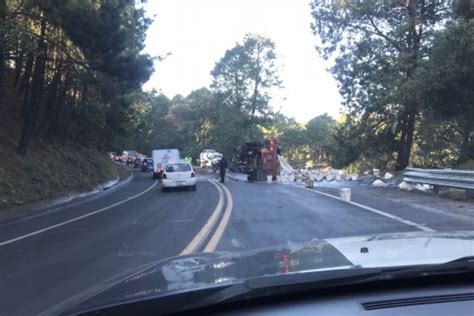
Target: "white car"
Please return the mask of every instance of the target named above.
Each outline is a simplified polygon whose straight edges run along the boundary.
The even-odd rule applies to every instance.
[[[183,187],[189,187],[192,191],[196,191],[196,174],[192,167],[190,163],[184,162],[171,162],[166,165],[163,172],[161,176],[162,187],[162,191],[165,192],[170,188]]]

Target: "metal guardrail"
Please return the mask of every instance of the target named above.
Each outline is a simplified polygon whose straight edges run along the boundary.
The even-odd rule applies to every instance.
[[[472,196],[474,188],[474,171],[444,169],[429,169],[407,168],[404,173],[404,181],[410,183],[417,183],[433,185],[436,191],[438,191],[439,187],[448,187],[460,189],[465,189],[468,197]]]

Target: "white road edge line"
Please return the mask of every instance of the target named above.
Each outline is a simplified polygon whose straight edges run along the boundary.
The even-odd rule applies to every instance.
[[[208,236],[212,230],[220,216],[224,205],[224,194],[222,190],[219,185],[218,185],[213,181],[207,180],[210,182],[218,189],[219,199],[216,207],[206,223],[201,229],[198,233],[193,239],[179,255],[184,255],[189,254],[195,252]]]
[[[294,186],[314,193],[315,193],[335,199],[358,207],[369,211],[389,218],[410,226],[416,227],[416,228],[426,232],[434,232],[437,231],[424,225],[419,224],[388,213],[381,211],[371,207],[366,206],[362,204],[350,201],[346,201],[334,195],[323,192],[302,187],[298,186]]]
[[[220,184],[225,192],[226,193],[227,201],[226,209],[221,221],[214,234],[209,242],[205,248],[203,252],[213,252],[216,248],[218,244],[221,239],[230,219],[231,213],[232,215],[233,204],[233,200],[232,195],[228,189],[224,185]]]
[[[100,209],[66,221],[44,228],[12,239],[0,242],[0,246],[4,246],[24,239],[40,234],[58,227],[60,227],[71,223],[105,211],[139,197],[145,194],[152,189],[157,185],[158,181],[155,181],[150,187],[143,191],[133,196]]]

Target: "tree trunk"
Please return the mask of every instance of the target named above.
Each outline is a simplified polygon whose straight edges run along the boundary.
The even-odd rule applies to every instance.
[[[260,79],[260,69],[258,72],[257,78],[255,78],[254,89],[252,97],[251,112],[251,118],[250,135],[250,139],[254,139],[256,135],[256,118],[257,104],[259,91]]]
[[[44,40],[46,29],[46,22],[43,18],[41,22],[41,30],[40,37],[38,41],[38,49],[36,57],[32,80],[31,81],[31,91],[27,107],[24,114],[22,132],[17,150],[18,154],[25,156],[32,137],[39,112],[39,108],[41,104],[44,79],[44,73],[46,61],[46,52],[47,48]]]
[[[0,34],[0,40],[1,44],[0,47],[0,104],[1,106],[4,102],[5,98],[5,72],[4,53],[4,49],[3,44],[4,40],[4,36],[3,32],[1,33]]]
[[[61,76],[61,65],[58,64],[56,67],[53,79],[49,87],[48,86],[48,91],[46,99],[46,107],[44,113],[43,118],[38,128],[39,132],[45,131],[46,124],[50,123],[53,115],[53,111],[55,110],[57,101]]]
[[[466,120],[464,123],[462,136],[463,138],[460,150],[460,154],[457,163],[460,164],[464,163],[470,160],[474,160],[474,126],[471,120]]]
[[[397,170],[402,170],[398,167],[401,163],[401,158],[403,154],[404,144],[406,143],[407,135],[407,129],[408,131],[407,125],[408,119],[408,115],[406,110],[404,110],[399,121],[399,125],[401,129],[401,134],[400,139],[398,143],[397,150],[397,158],[395,166],[396,171]]]
[[[397,159],[395,169],[398,171],[405,169],[409,163],[413,141],[416,119],[418,108],[415,99],[411,105],[408,105],[405,113],[402,117],[402,132],[399,149],[397,155]],[[417,22],[416,1],[412,0],[408,0],[406,3],[407,12],[409,17],[410,17],[406,41],[408,49],[410,65],[406,74],[406,79],[409,80],[415,72],[418,67],[419,52],[423,29],[421,25],[417,26]],[[424,15],[418,18],[425,18]],[[421,4],[424,8],[424,3]]]
[[[25,114],[28,110],[29,103],[30,89],[31,76],[33,65],[33,55],[29,53],[28,57],[27,62],[25,66],[25,71],[22,77],[21,82],[19,88],[19,95],[23,94],[23,105],[21,111],[21,117],[24,118]]]
[[[252,98],[252,104],[251,115],[250,138],[252,140],[254,138],[256,133],[255,128],[256,130],[255,121],[255,116],[257,103],[258,89],[258,84],[259,84],[258,80],[255,81],[254,92]]]
[[[412,148],[416,117],[417,112],[415,106],[411,106],[404,119],[403,120],[402,130],[402,134],[400,142],[400,147],[397,154],[396,169],[398,171],[405,169],[408,166]]]
[[[59,134],[59,119],[61,115],[61,113],[65,105],[67,96],[67,92],[69,87],[70,81],[70,77],[68,72],[66,72],[64,83],[60,85],[58,96],[58,99],[56,103],[56,107],[53,113],[52,119],[49,126],[48,134],[51,136],[58,136]]]
[[[34,58],[33,54],[29,53],[27,58],[25,66],[25,69],[20,81],[18,93],[28,99],[29,92],[29,88],[33,66]]]
[[[261,80],[261,76],[260,59],[261,49],[260,45],[257,45],[256,67],[254,82],[254,89],[251,101],[251,120],[250,135],[250,139],[254,139],[256,135],[256,127],[255,116],[257,108],[257,104],[259,91],[259,87]]]
[[[14,82],[13,84],[15,88],[18,88],[20,81],[21,75],[21,71],[23,67],[23,57],[19,51],[18,50],[15,64],[15,73]]]
[[[5,46],[4,48],[5,38],[4,29],[2,26],[0,29],[0,105],[4,103],[5,97],[5,61],[4,63],[5,55]],[[0,0],[0,21],[4,21],[7,14],[7,11],[6,0]]]

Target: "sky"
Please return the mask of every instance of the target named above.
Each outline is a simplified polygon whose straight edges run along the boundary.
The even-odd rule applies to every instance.
[[[273,91],[271,104],[274,109],[303,123],[320,114],[327,113],[335,117],[339,115],[341,99],[335,81],[327,69],[331,65],[319,57],[314,47],[318,38],[312,34],[310,27],[312,19],[308,0],[148,0],[146,7],[147,15],[154,16],[154,21],[148,30],[145,51],[153,56],[170,54],[165,60],[155,63],[155,71],[151,78],[144,86],[145,90],[155,89],[170,97],[179,94],[185,96],[193,90],[209,86],[212,80],[210,72],[219,59],[248,33],[262,34],[275,42],[278,61],[280,68],[280,77],[284,87],[278,91]]]

